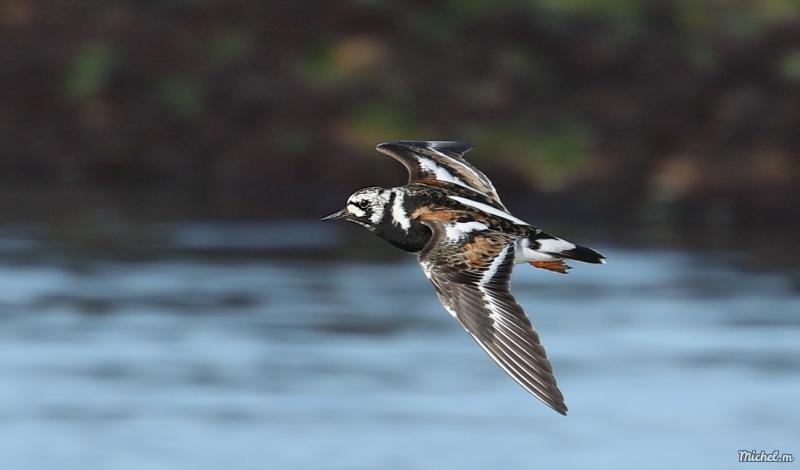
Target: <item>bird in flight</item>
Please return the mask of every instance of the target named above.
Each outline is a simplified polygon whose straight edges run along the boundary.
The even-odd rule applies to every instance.
[[[513,265],[525,263],[559,273],[566,273],[569,268],[563,260],[573,260],[597,264],[605,264],[605,257],[594,250],[550,235],[509,213],[489,179],[464,159],[463,155],[473,147],[472,143],[447,141],[397,141],[378,144],[377,150],[391,156],[405,165],[410,175],[408,185],[392,188],[368,187],[357,191],[348,198],[345,208],[326,216],[321,220],[346,220],[364,227],[400,249],[417,254],[424,273],[432,283],[444,308],[461,324],[483,350],[512,378],[535,397],[561,414],[566,414],[567,409],[538,334],[522,308],[510,292],[510,279]]]

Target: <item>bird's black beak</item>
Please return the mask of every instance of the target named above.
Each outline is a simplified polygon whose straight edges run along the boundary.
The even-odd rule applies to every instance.
[[[329,215],[322,218],[321,221],[334,220],[347,220],[352,218],[352,214],[345,209],[340,210],[335,212]]]

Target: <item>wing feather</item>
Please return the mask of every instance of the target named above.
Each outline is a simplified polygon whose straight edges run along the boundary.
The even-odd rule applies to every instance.
[[[504,207],[491,181],[480,171],[462,158],[466,152],[473,148],[473,144],[466,142],[444,141],[395,141],[379,144],[376,150],[389,155],[404,164],[409,172],[409,183],[417,183],[441,185],[456,185],[480,193],[505,211]]]
[[[447,228],[459,223],[432,220],[424,222],[432,228],[433,235],[426,249],[420,254],[420,262],[436,290],[442,304],[462,325],[487,354],[509,375],[531,394],[558,412],[566,415],[567,408],[556,382],[551,365],[537,333],[524,311],[510,292],[510,277],[514,262],[515,239],[508,234],[483,231],[479,234],[466,230],[464,239],[456,241],[446,236]],[[462,247],[468,242],[482,251],[482,257],[467,258]],[[478,235],[487,241],[478,243],[475,239]]]

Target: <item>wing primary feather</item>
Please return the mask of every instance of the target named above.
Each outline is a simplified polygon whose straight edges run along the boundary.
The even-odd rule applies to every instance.
[[[477,193],[486,198],[502,210],[506,211],[491,181],[479,170],[466,161],[463,157],[466,152],[473,148],[473,144],[467,142],[447,141],[394,141],[380,144],[376,147],[378,151],[389,155],[402,163],[409,172],[409,183],[427,184],[439,186],[449,186],[453,188],[464,188]]]
[[[474,144],[469,142],[453,141],[394,141],[380,144],[376,147],[379,149],[394,146],[402,146],[416,148],[423,150],[431,150],[444,153],[448,156],[458,158],[462,158],[470,150],[474,148]]]
[[[501,355],[496,352],[487,344],[478,342],[481,347],[503,370],[527,391],[536,397],[536,398],[562,415],[566,415],[568,410],[567,406],[563,403],[563,397],[556,387],[547,391],[543,391],[538,387],[527,377],[525,373],[511,367],[506,359]]]
[[[486,353],[509,375],[526,390],[538,399],[561,414],[566,414],[567,408],[554,376],[552,366],[533,326],[521,307],[510,292],[510,278],[515,256],[515,238],[509,235],[485,230],[482,235],[495,241],[485,245],[489,258],[482,263],[471,265],[460,260],[463,255],[464,243],[476,235],[471,231],[463,231],[464,235],[460,242],[448,237],[448,232],[458,231],[457,223],[438,220],[424,222],[432,228],[433,236],[420,255],[420,261],[434,286],[442,303],[456,318]]]

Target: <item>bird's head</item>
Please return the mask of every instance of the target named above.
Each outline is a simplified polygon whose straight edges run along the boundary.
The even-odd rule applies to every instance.
[[[324,217],[320,220],[346,220],[355,223],[373,231],[383,218],[390,195],[390,190],[378,187],[368,187],[359,190],[352,194],[348,199],[345,208]]]

